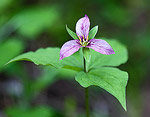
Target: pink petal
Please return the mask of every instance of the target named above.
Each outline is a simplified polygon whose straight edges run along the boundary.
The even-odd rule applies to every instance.
[[[76,34],[81,37],[84,36],[86,38],[87,38],[89,31],[90,23],[89,19],[87,15],[84,15],[86,16],[82,18],[77,21],[76,26]]]
[[[110,55],[111,54],[115,54],[114,50],[112,48],[105,40],[99,39],[93,39],[89,40],[89,45],[85,47],[90,48],[102,54]]]
[[[67,42],[62,46],[62,47],[60,51],[60,59],[58,60],[62,60],[62,59],[71,55],[77,51],[78,51],[80,47],[82,47],[79,42],[79,40],[72,40]]]

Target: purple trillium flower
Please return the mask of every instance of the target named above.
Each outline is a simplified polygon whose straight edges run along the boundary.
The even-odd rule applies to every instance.
[[[58,60],[61,60],[66,57],[70,56],[74,53],[76,52],[82,47],[90,48],[102,54],[110,55],[111,54],[115,54],[114,50],[112,48],[105,40],[99,39],[90,39],[90,40],[88,39],[89,31],[90,23],[89,19],[87,15],[84,15],[86,16],[78,20],[78,22],[76,24],[76,34],[78,37],[79,38],[75,40],[71,40],[65,43],[62,47],[60,51],[60,59]]]

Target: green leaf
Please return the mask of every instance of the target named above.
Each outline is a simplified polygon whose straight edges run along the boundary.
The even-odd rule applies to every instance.
[[[24,46],[22,42],[18,40],[15,39],[17,38],[11,38],[11,39],[4,42],[0,44],[0,69],[5,66],[3,65],[6,64],[8,61],[22,52],[24,48]]]
[[[34,63],[37,65],[51,65],[57,67],[61,67],[61,65],[59,63],[59,58],[58,60],[59,56],[59,53],[60,49],[58,48],[48,48],[44,49],[42,48],[40,49],[39,49],[35,52],[28,52],[18,56],[8,62],[9,63],[16,61],[24,60],[33,62]]]
[[[98,30],[98,26],[96,26],[92,28],[89,33],[89,39],[93,39],[95,36]]]
[[[66,69],[62,68],[63,69],[59,69],[58,77],[59,76],[58,78],[60,79],[60,78],[68,80],[70,80],[74,79],[74,78],[76,74],[78,72],[70,69]]]
[[[75,53],[75,54],[60,61],[59,58],[60,49],[58,48],[47,48],[45,49],[41,48],[34,52],[28,52],[18,56],[17,57],[13,59],[8,62],[9,63],[16,61],[27,60],[25,61],[30,61],[37,65],[48,65],[53,66],[57,68],[65,68],[74,70],[79,71],[83,70],[82,69],[82,65],[80,60],[81,60],[79,56],[79,53]]]
[[[67,27],[67,26],[66,24],[66,29],[70,36],[74,39],[78,39],[78,37],[76,33],[75,33]]]
[[[83,58],[82,49],[79,50],[79,51],[68,57],[67,57],[60,61],[63,65],[64,67],[63,68],[71,69],[76,71],[80,71],[83,70]]]
[[[119,101],[125,110],[126,110],[126,99],[125,92],[128,79],[128,75],[127,72],[122,71],[116,68],[106,67],[101,67],[103,68],[95,69],[94,69],[88,72],[89,73],[82,72],[84,71],[79,72],[75,78],[78,83],[82,86],[86,88],[87,87],[94,85],[94,86],[98,86],[106,90],[107,91],[119,100]]]
[[[103,39],[105,40],[109,43],[114,50],[115,52],[115,54],[109,55],[104,55],[97,52],[91,49],[91,59],[89,63],[88,62],[88,67],[89,69],[93,68],[97,68],[103,66],[118,66],[126,62],[128,58],[128,53],[126,47],[119,42],[115,40],[109,40]]]
[[[83,56],[82,51],[77,52],[72,55],[72,56],[64,58],[63,60],[59,61],[59,57],[60,49],[58,48],[48,48],[44,49],[39,49],[35,52],[28,52],[17,57],[9,61],[9,63],[14,61],[18,61],[23,60],[30,61],[36,64],[37,65],[49,65],[53,66],[57,68],[64,68],[71,69],[77,71],[81,71],[83,68]],[[111,55],[104,55],[97,52],[91,49],[91,58],[90,62],[87,63],[87,68],[90,69],[94,68],[98,68],[102,66],[119,66],[119,65],[124,63],[127,61],[128,57],[127,51],[126,47],[121,44],[118,41],[112,40],[108,41],[107,42],[112,46],[113,50],[114,48],[115,54]]]

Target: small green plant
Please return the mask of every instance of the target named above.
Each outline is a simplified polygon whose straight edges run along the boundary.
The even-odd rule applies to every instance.
[[[95,36],[98,30],[98,26],[96,26],[89,31],[90,23],[89,19],[87,15],[86,14],[84,18],[79,19],[76,25],[76,34],[72,31],[66,26],[67,31],[74,40],[69,41],[64,44],[61,49],[56,47],[54,48],[51,47],[44,49],[43,48],[39,49],[35,52],[28,52],[18,56],[7,63],[10,63],[16,61],[27,60],[25,61],[30,61],[38,65],[52,66],[56,68],[62,68],[69,69],[73,70],[77,72],[75,78],[75,79],[81,86],[85,88],[86,106],[86,116],[88,117],[90,116],[89,109],[88,96],[89,98],[88,91],[88,87],[94,85],[94,86],[98,86],[104,89],[118,99],[118,100],[126,111],[126,87],[128,79],[128,73],[120,70],[118,68],[114,68],[126,62],[128,58],[127,50],[125,46],[115,40],[99,39],[94,39]]]

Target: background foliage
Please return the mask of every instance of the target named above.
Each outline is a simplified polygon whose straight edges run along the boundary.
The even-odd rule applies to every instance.
[[[86,14],[88,15],[91,21],[91,27],[97,25],[100,27],[96,37],[103,37],[116,39],[128,47],[129,54],[129,59],[127,64],[121,65],[119,68],[129,73],[129,79],[127,87],[127,112],[124,111],[117,100],[112,96],[103,90],[96,87],[90,87],[92,117],[100,117],[98,116],[106,117],[147,117],[149,116],[150,108],[149,104],[150,92],[149,76],[150,76],[149,70],[150,60],[149,62],[150,36],[149,32],[150,28],[150,9],[148,0],[81,0],[83,1],[75,0],[19,0],[0,0],[0,116],[17,117],[18,113],[25,112],[25,117],[31,115],[36,117],[41,114],[46,117],[50,116],[55,117],[61,116],[74,117],[84,116],[84,90],[74,80],[75,72],[66,70],[60,70],[50,67],[38,67],[28,62],[17,62],[4,66],[9,60],[24,52],[37,50],[38,48],[55,47],[60,47],[66,41],[70,40],[71,38],[67,33],[65,28],[66,24],[74,31],[75,24],[78,19]],[[120,57],[119,61],[124,58]]]

